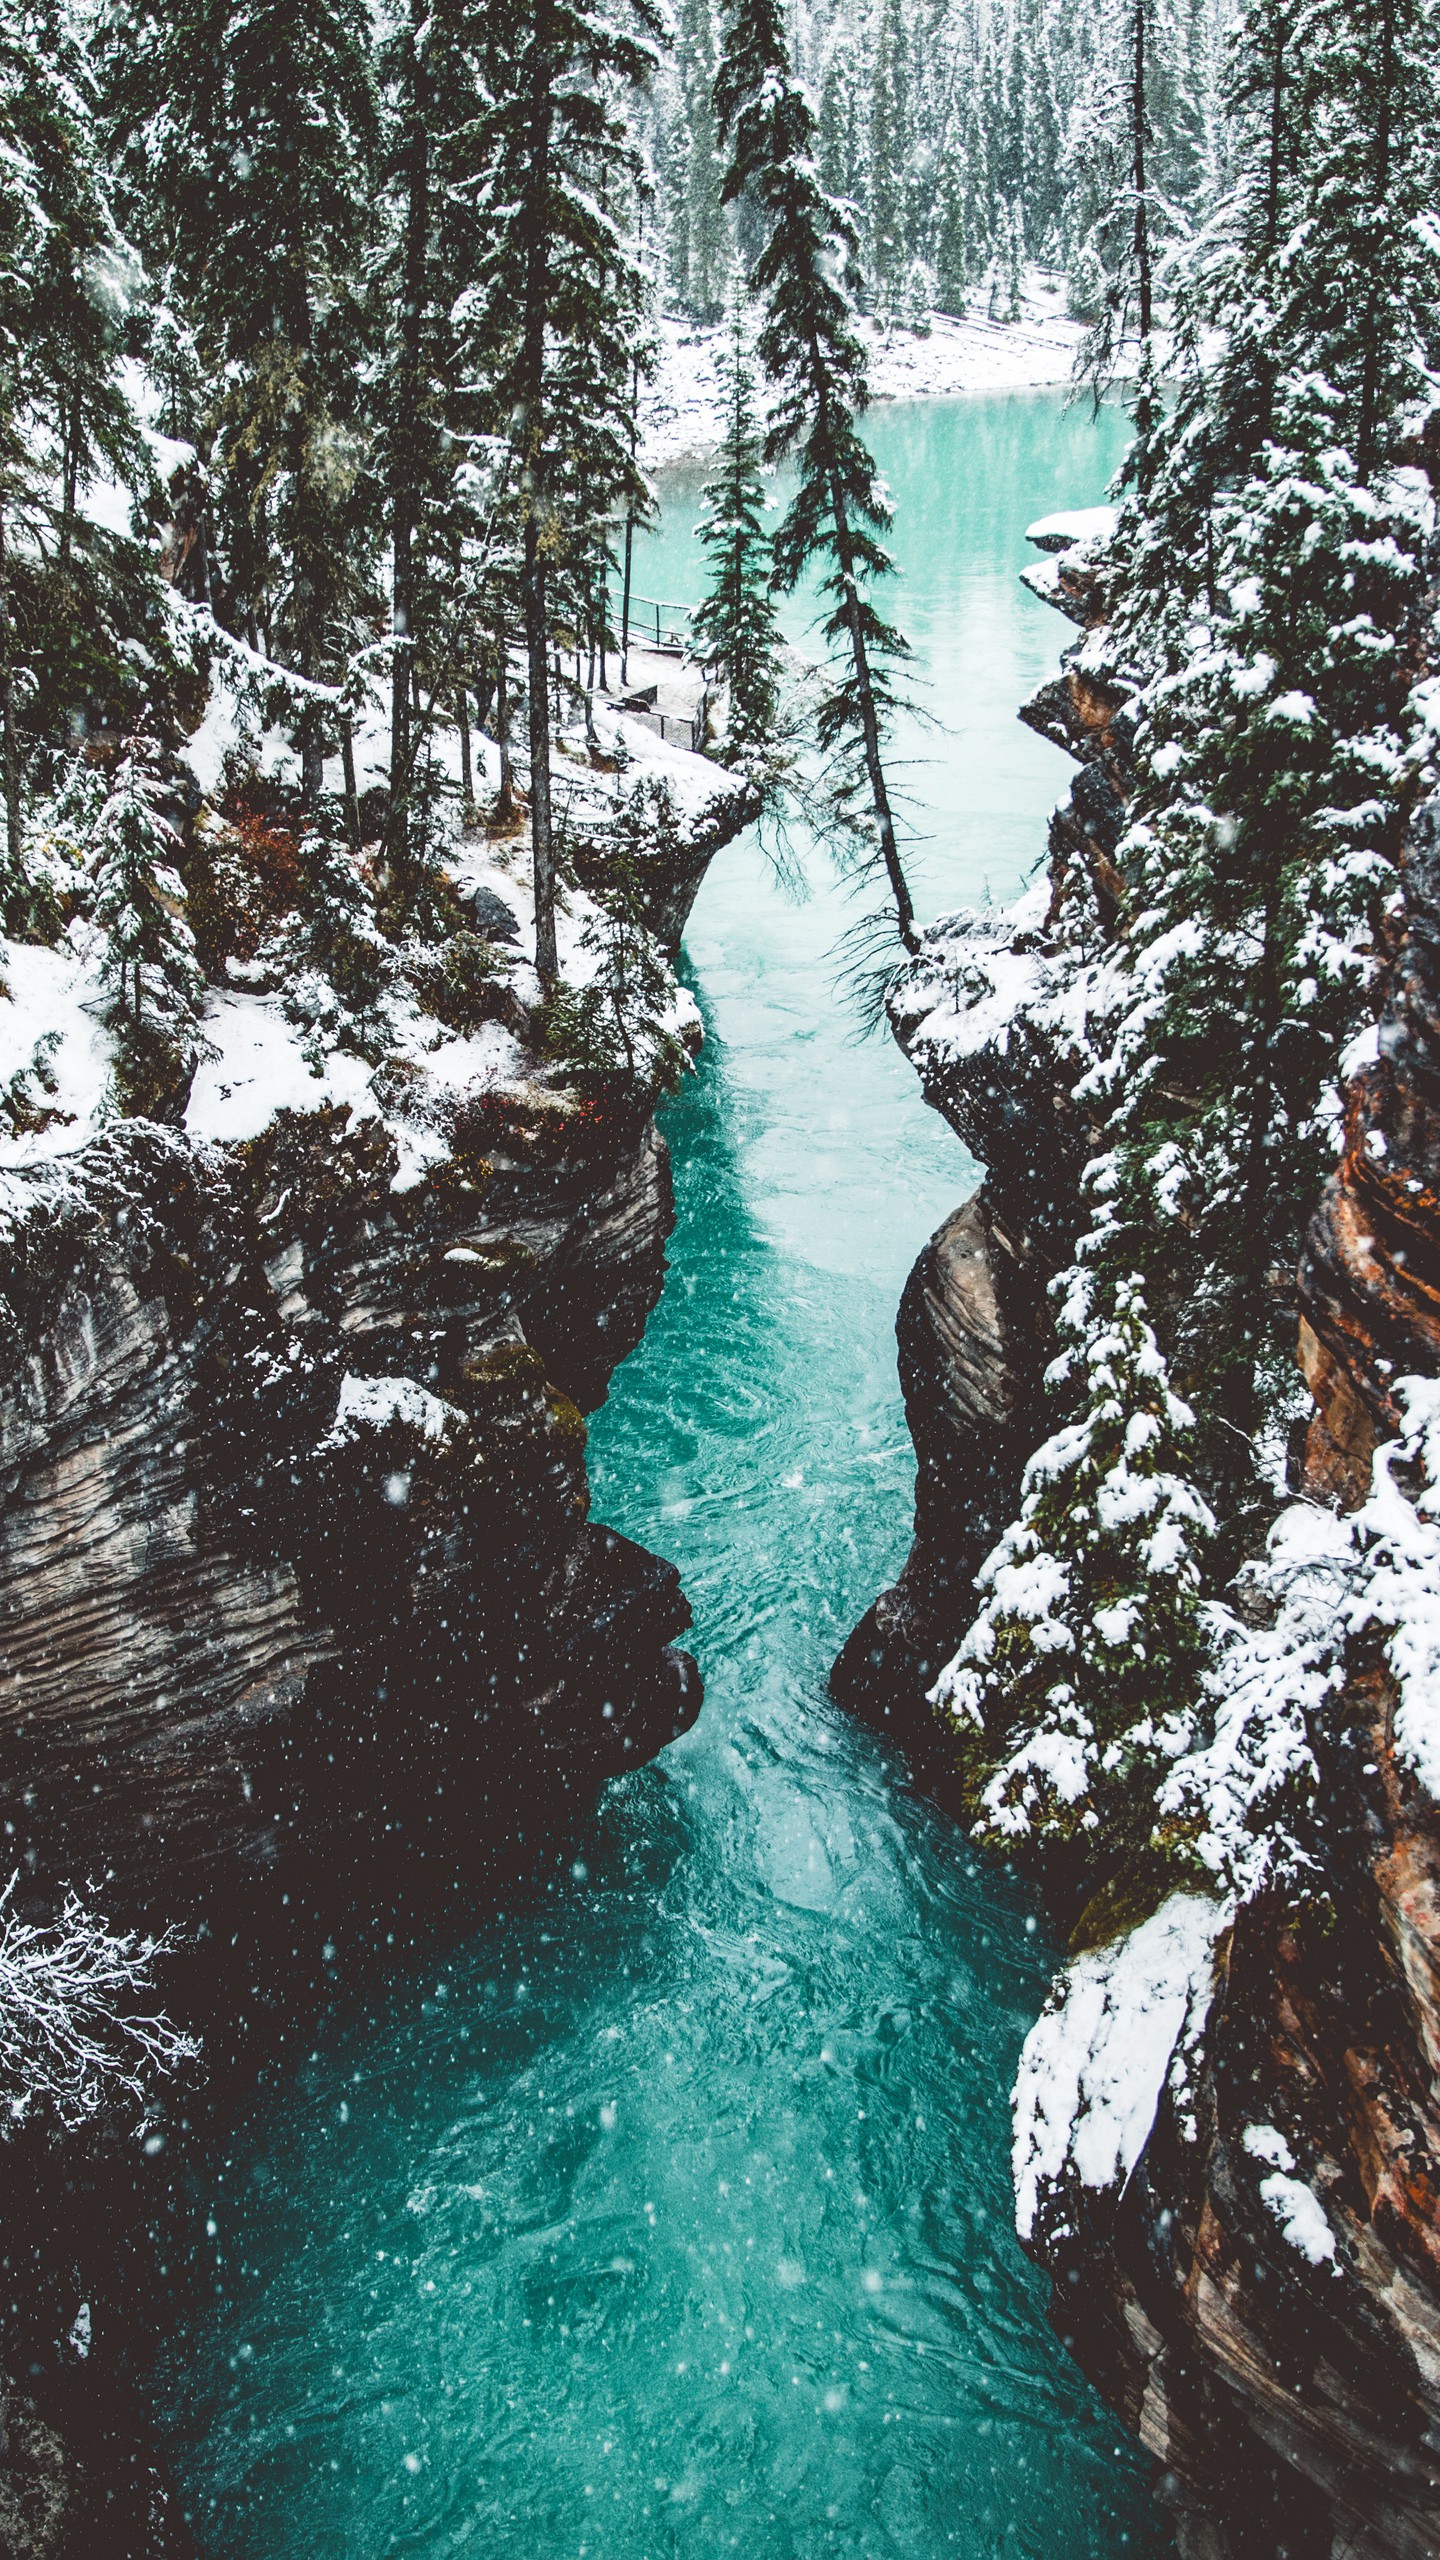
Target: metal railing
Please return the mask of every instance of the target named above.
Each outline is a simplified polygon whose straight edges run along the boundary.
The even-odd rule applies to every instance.
[[[647,598],[631,594],[626,646],[632,640],[641,641],[664,653],[684,652],[689,646],[691,608],[682,603]]]
[[[649,709],[627,710],[626,716],[645,724],[664,741],[681,745],[692,753],[701,750],[700,724],[697,718]]]

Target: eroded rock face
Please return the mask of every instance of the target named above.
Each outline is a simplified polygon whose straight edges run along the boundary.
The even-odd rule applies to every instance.
[[[394,1191],[395,1150],[378,1124],[335,1111],[281,1118],[253,1145],[215,1151],[144,1124],[124,1124],[57,1170],[14,1179],[0,1457],[0,1766],[7,1837],[38,1877],[93,1879],[108,1909],[161,1920],[245,1902],[262,1879],[305,1900],[333,1898],[381,1838],[394,1874],[470,1863],[490,1840],[649,1755],[694,1717],[699,1676],[672,1643],[689,1618],[672,1568],[589,1520],[581,1405],[594,1405],[658,1296],[672,1211],[667,1158],[655,1126],[526,1091],[488,1098],[455,1154],[413,1190]]]
[[[1356,1683],[1346,1708],[1376,1718],[1347,1741],[1348,1770],[1334,1772],[1336,1853],[1330,1913],[1297,1927],[1267,1903],[1243,1909],[1223,1961],[1198,2083],[1179,2106],[1169,2090],[1132,2179],[1062,2231],[1048,2230],[1040,2255],[1056,2281],[1054,2317],[1064,2339],[1166,2470],[1182,2502],[1181,2550],[1215,2560],[1426,2560],[1440,2530],[1440,2264],[1433,2050],[1434,1811],[1397,1783],[1382,1683]],[[1275,2207],[1275,2160],[1291,2165],[1322,2204],[1329,2243],[1308,2252]]]
[[[1081,770],[1050,824],[1048,891],[1001,917],[980,910],[938,919],[887,1000],[892,1032],[919,1075],[925,1096],[984,1170],[980,1188],[931,1239],[910,1274],[897,1321],[900,1379],[917,1462],[914,1544],[897,1584],[874,1604],[837,1659],[831,1685],[840,1701],[900,1732],[921,1760],[933,1752],[935,1725],[925,1694],[975,1615],[974,1574],[1017,1509],[1023,1464],[1045,1432],[1042,1372],[1054,1349],[1047,1283],[1067,1263],[1080,1222],[1078,1184],[1093,1134],[1072,1093],[1083,1066],[1073,1026],[1049,1005],[1051,936],[1061,915],[1079,900],[1102,941],[1113,921],[1119,884],[1112,860],[1125,820],[1127,714],[1135,683],[1115,656],[1106,619],[1111,601],[1102,545],[1038,529],[1033,537],[1047,555],[1026,580],[1085,629],[1020,717],[1074,757]]]
[[[880,1597],[851,1636],[832,1670],[836,1698],[893,1727],[923,1756],[935,1733],[925,1696],[974,1615],[973,1576],[1013,1511],[1023,1459],[1037,1436],[1032,1364],[1027,1355],[1035,1331],[1034,1260],[995,1214],[986,1186],[952,1215],[931,1239],[910,1273],[897,1321],[900,1380],[917,1460],[914,1543],[897,1585]]]
[[[1071,1098],[1080,1065],[1066,1031],[1046,1018],[1049,942],[1043,911],[1018,928],[980,913],[940,919],[890,997],[891,1028],[919,1074],[926,1097],[985,1168],[983,1184],[932,1237],[910,1273],[897,1320],[900,1381],[917,1462],[914,1544],[897,1584],[879,1598],[845,1646],[831,1673],[835,1697],[902,1734],[915,1754],[928,1759],[938,1734],[926,1694],[975,1614],[974,1576],[1017,1508],[1023,1465],[1045,1431],[1042,1373],[1054,1347],[1047,1283],[1067,1261],[1079,1221],[1077,1182],[1091,1132]],[[957,989],[972,1009],[963,1043],[952,1040]]]

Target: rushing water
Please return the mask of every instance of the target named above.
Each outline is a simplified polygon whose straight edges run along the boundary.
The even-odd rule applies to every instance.
[[[1014,1882],[976,1865],[952,1827],[898,1785],[879,1742],[826,1703],[828,1662],[905,1550],[912,1465],[894,1378],[893,1309],[915,1249],[973,1176],[886,1043],[858,1043],[832,997],[831,951],[847,910],[832,886],[792,904],[748,845],[717,862],[686,943],[709,1034],[703,1068],[667,1115],[680,1211],[665,1299],[592,1430],[596,1510],[680,1561],[709,1692],[699,1727],[659,1763],[612,1786],[586,1830],[459,1944],[406,1952],[381,1987],[336,2003],[309,2062],[274,2076],[194,2201],[192,2272],[216,2264],[215,2300],[189,2312],[165,2382],[174,2453],[205,2550],[256,2560],[369,2560],[400,2553],[496,2560],[817,2560],[826,2555],[1082,2560],[1169,2548],[1139,2462],[1054,2339],[1010,2226],[1007,2090],[1053,1956]],[[1036,855],[1061,759],[1014,724],[1014,702],[1054,662],[1061,630],[1014,582],[1027,517],[1102,488],[1117,434],[1034,396],[878,413],[874,432],[899,505],[905,612],[947,733],[925,743],[926,902],[1008,892]],[[693,594],[693,491],[680,484],[636,583]]]

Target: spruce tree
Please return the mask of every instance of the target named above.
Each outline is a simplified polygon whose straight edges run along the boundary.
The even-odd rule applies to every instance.
[[[828,193],[852,211],[858,207],[864,187],[865,157],[862,141],[858,34],[852,18],[841,19],[836,27],[822,85],[818,129],[819,162],[822,181]]]
[[[1224,1640],[1226,1588],[1274,1518],[1299,1399],[1291,1286],[1308,1215],[1334,1161],[1342,1056],[1369,1021],[1398,891],[1413,790],[1412,681],[1427,610],[1428,504],[1413,475],[1387,469],[1413,412],[1415,354],[1435,300],[1434,248],[1410,210],[1436,131],[1430,1],[1364,0],[1302,15],[1288,0],[1250,0],[1232,36],[1229,76],[1240,167],[1229,200],[1178,262],[1174,397],[1145,403],[1112,563],[1120,602],[1110,646],[1139,686],[1128,712],[1133,796],[1114,862],[1121,914],[1109,949],[1077,930],[1071,991],[1085,984],[1094,1061],[1074,1096],[1097,1127],[1088,1226],[1063,1286],[1070,1339],[1054,1373],[1064,1425],[1035,1462],[1021,1515],[986,1568],[983,1613],[942,1689],[990,1772],[975,1801],[991,1831],[1070,1838],[1093,1810],[1100,1843],[1138,1879],[1188,1858],[1203,1784],[1164,1777],[1164,1762],[1204,1743],[1216,1692],[1205,1649]],[[1096,1481],[1096,1453],[1162,1481],[1170,1563],[1141,1551],[1157,1496]],[[1267,1690],[1260,1683],[1226,1764],[1268,1765]],[[1163,1808],[1190,1807],[1178,1833]]]
[[[869,154],[868,226],[869,282],[876,311],[891,320],[902,304],[910,248],[908,195],[911,151],[905,29],[899,0],[881,0],[872,79]]]
[[[127,261],[114,217],[99,145],[94,84],[69,16],[48,0],[27,0],[0,28],[0,147],[6,166],[0,197],[0,791],[4,807],[5,904],[13,917],[22,893],[22,743],[14,601],[14,558],[22,533],[34,583],[53,560],[61,584],[53,604],[62,656],[73,654],[94,600],[69,581],[79,483],[96,466],[135,470],[139,441],[116,375]],[[73,700],[48,706],[52,723],[84,715],[85,704]]]
[[[677,178],[683,197],[683,236],[687,258],[681,307],[700,320],[715,320],[722,313],[729,242],[722,196],[724,170],[715,133],[713,82],[716,63],[714,24],[710,0],[681,0],[677,24],[677,49],[684,105],[682,146]]]
[[[968,309],[972,252],[967,213],[964,170],[959,153],[952,144],[941,161],[938,183],[935,228],[936,308],[946,315],[961,319]]]
[[[1130,349],[1138,349],[1142,375],[1149,361],[1155,317],[1155,270],[1163,238],[1160,203],[1153,186],[1154,132],[1152,114],[1154,0],[1111,0],[1111,14],[1102,22],[1104,47],[1077,136],[1077,150],[1094,214],[1080,251],[1086,274],[1089,330],[1077,361],[1077,379],[1089,385],[1097,403]],[[1153,396],[1143,389],[1146,418],[1153,410]]]
[[[139,232],[167,269],[197,335],[202,368],[218,387],[204,428],[213,439],[224,575],[215,592],[228,619],[306,678],[322,678],[334,669],[342,620],[354,602],[365,542],[366,497],[360,472],[360,267],[373,192],[375,120],[368,21],[355,0],[181,0],[162,10],[151,0],[123,0],[104,36],[109,104]],[[298,725],[304,788],[312,804],[321,787],[323,735],[316,696]]]
[[[720,369],[725,438],[718,465],[705,487],[707,512],[697,530],[708,557],[709,581],[706,595],[692,619],[692,645],[705,664],[721,673],[729,694],[723,762],[758,767],[774,736],[782,643],[772,593],[771,545],[763,523],[762,437],[756,409],[749,337],[743,303],[737,294],[732,310],[729,341]]]
[[[889,522],[888,504],[856,423],[868,400],[864,358],[842,274],[854,257],[857,241],[851,220],[822,190],[815,164],[816,120],[809,100],[793,76],[785,17],[777,0],[738,0],[727,25],[716,89],[717,117],[732,154],[725,188],[730,199],[752,193],[767,230],[749,280],[764,309],[757,350],[778,394],[765,454],[771,461],[794,449],[799,486],[773,541],[776,576],[782,591],[793,590],[813,565],[819,567],[827,641],[843,654],[817,715],[821,743],[842,760],[837,799],[847,813],[867,803],[876,861],[886,880],[896,931],[907,950],[917,946],[913,907],[899,852],[883,755],[885,722],[894,700],[888,670],[907,645],[876,609],[868,584],[892,566],[880,539]]]

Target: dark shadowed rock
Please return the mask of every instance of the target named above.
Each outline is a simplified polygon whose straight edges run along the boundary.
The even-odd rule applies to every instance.
[[[517,944],[520,938],[518,920],[504,900],[491,888],[482,885],[474,891],[468,902],[474,931],[486,940],[504,944]]]

